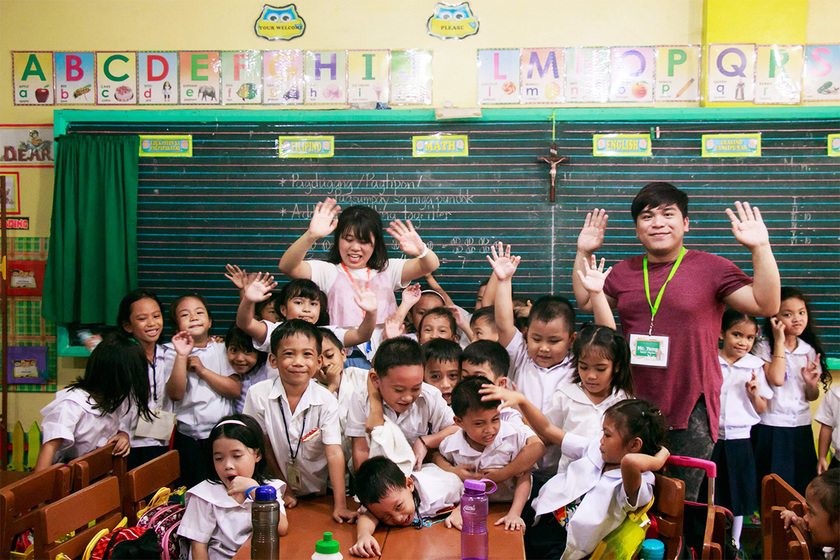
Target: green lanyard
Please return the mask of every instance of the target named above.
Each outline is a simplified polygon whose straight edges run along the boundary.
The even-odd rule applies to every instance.
[[[687,252],[686,248],[682,247],[678,256],[664,284],[662,285],[654,303],[651,300],[648,269],[648,259],[646,254],[643,263],[643,268],[644,282],[647,299],[651,309],[651,320],[650,324],[649,335],[652,335],[652,329],[655,316],[659,308],[666,286],[674,276],[684,256]]]

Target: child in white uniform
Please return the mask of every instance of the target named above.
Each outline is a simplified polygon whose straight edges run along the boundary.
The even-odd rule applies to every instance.
[[[334,498],[333,517],[337,522],[355,519],[356,514],[347,509],[345,495],[345,460],[342,452],[337,403],[335,397],[312,378],[321,365],[321,335],[319,329],[310,323],[299,319],[291,319],[272,333],[270,363],[278,369],[279,379],[260,382],[251,388],[246,398],[244,412],[256,419],[265,435],[268,459],[277,472],[281,473],[288,486],[285,502],[288,507],[295,507],[298,497],[311,494],[325,494],[329,478]]]
[[[43,442],[34,471],[42,471],[57,462],[65,462],[92,451],[112,441],[117,442],[113,454],[125,456],[129,454],[130,446],[125,424],[126,414],[129,408],[137,407],[138,415],[148,420],[151,416],[148,406],[149,394],[146,360],[143,350],[135,343],[122,335],[110,334],[92,351],[83,377],[78,378],[65,389],[58,391],[54,401],[40,411],[44,418],[42,425]]]
[[[203,295],[193,293],[180,296],[170,305],[170,320],[178,332],[167,347],[175,350],[167,352],[166,369],[168,376],[166,387],[167,396],[172,403],[172,411],[176,413],[177,424],[174,439],[174,448],[179,451],[181,482],[189,488],[209,476],[205,456],[209,451],[206,439],[218,419],[229,414],[234,410],[234,400],[241,396],[241,382],[231,374],[224,343],[211,342],[209,335],[212,318]]]
[[[840,385],[832,387],[828,392],[814,415],[814,419],[820,426],[818,441],[818,470],[820,474],[831,468],[840,468],[840,461],[838,461],[838,453],[840,453]],[[829,463],[828,458],[829,447],[833,447],[834,453]]]
[[[755,354],[765,361],[765,373],[774,395],[760,421],[751,431],[757,469],[757,480],[761,481],[766,474],[776,473],[799,492],[804,493],[809,482],[817,475],[817,460],[811,425],[810,401],[818,399],[820,379],[827,390],[830,378],[821,344],[815,330],[807,298],[796,288],[782,287],[781,292],[781,304],[778,314],[765,320],[764,333],[767,337],[756,345]]]
[[[239,380],[241,384],[241,395],[234,403],[235,413],[242,413],[247,393],[251,386],[268,379],[274,379],[278,377],[277,369],[271,367],[267,359],[267,353],[254,348],[251,337],[235,325],[231,325],[225,336],[225,346],[229,368],[232,370],[231,377]]]
[[[265,473],[266,462],[262,431],[253,418],[238,413],[224,418],[211,431],[209,441],[212,451],[209,467],[211,474],[207,479],[188,491],[186,495],[186,508],[177,534],[190,540],[190,556],[194,559],[207,558],[211,560],[231,559],[252,533],[251,507],[256,487],[267,485],[275,488],[280,511],[277,531],[283,537],[289,529],[282,498],[285,485],[281,480],[268,480]]]
[[[489,380],[480,376],[471,376],[463,379],[455,387],[452,393],[452,406],[458,431],[444,439],[434,457],[434,462],[443,469],[457,474],[461,480],[473,479],[486,469],[500,469],[511,463],[525,448],[528,443],[534,443],[544,447],[532,430],[520,422],[505,422],[500,419],[498,409],[500,401],[482,401],[479,391],[484,385],[493,386]],[[509,530],[525,530],[521,514],[531,491],[530,466],[514,476],[503,480],[496,477],[497,490],[489,495],[491,501],[512,502],[508,513],[497,521],[495,525],[502,525]],[[450,517],[449,523],[460,530],[462,521],[459,512]]]
[[[759,328],[755,319],[733,309],[727,309],[722,318],[721,339],[724,343],[718,353],[723,377],[719,431],[719,438],[712,452],[712,460],[718,465],[717,482],[715,489],[715,503],[731,510],[734,515],[732,537],[739,549],[744,516],[753,514],[758,508],[758,500],[755,462],[750,437],[750,429],[761,420],[759,415],[766,410],[768,399],[772,399],[773,393],[766,381],[763,368],[764,361],[750,353]]]

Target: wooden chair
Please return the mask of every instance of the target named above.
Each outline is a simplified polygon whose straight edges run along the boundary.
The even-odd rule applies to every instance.
[[[810,557],[810,548],[809,539],[796,527],[792,525],[787,529],[784,528],[784,522],[781,516],[783,506],[772,506],[770,514],[770,546],[764,550],[764,557],[770,560],[806,559]]]
[[[683,481],[655,473],[654,502],[649,514],[656,519],[659,539],[666,545],[666,558],[675,558],[679,551],[683,527],[683,522],[685,495],[685,485]]]
[[[121,489],[125,489],[127,465],[126,457],[113,456],[113,452],[115,444],[111,443],[70,461],[66,464],[71,471],[71,492],[76,492],[86,487],[92,483],[108,475],[116,476]]]
[[[126,491],[123,501],[123,512],[132,526],[137,521],[136,512],[145,506],[145,498],[152,494],[160,488],[166,486],[170,486],[180,477],[179,458],[177,450],[172,450],[159,457],[133,469],[127,473]]]
[[[774,546],[773,535],[773,509],[776,505],[780,509],[784,507],[793,511],[798,516],[805,516],[805,498],[776,474],[769,474],[762,479],[761,492],[761,521],[763,548],[766,557],[770,558]],[[777,541],[776,546],[778,551],[780,545]]]
[[[56,464],[43,471],[31,474],[20,480],[0,489],[0,558],[10,558],[12,541],[15,536],[25,530],[35,528],[37,513],[45,504],[61,499],[70,493],[70,470],[61,464]]]
[[[42,560],[54,560],[59,553],[63,553],[72,558],[80,557],[93,536],[103,529],[113,530],[122,518],[119,481],[115,477],[109,476],[85,488],[51,504],[45,506],[38,511],[34,546],[35,558]],[[65,536],[72,531],[76,532],[74,536],[63,542],[57,544],[56,540]]]

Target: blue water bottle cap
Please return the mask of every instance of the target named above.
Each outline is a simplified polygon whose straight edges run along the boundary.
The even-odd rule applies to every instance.
[[[648,560],[660,560],[664,559],[665,553],[665,544],[656,539],[647,539],[643,542],[639,557]]]
[[[255,491],[255,501],[276,501],[276,489],[272,486],[267,485],[258,487]]]

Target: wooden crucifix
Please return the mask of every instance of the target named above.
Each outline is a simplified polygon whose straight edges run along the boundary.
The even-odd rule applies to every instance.
[[[556,143],[552,143],[549,156],[538,157],[538,161],[545,162],[550,165],[550,202],[555,202],[555,183],[557,172],[557,165],[568,164],[570,160],[568,157],[558,156],[556,145]]]

